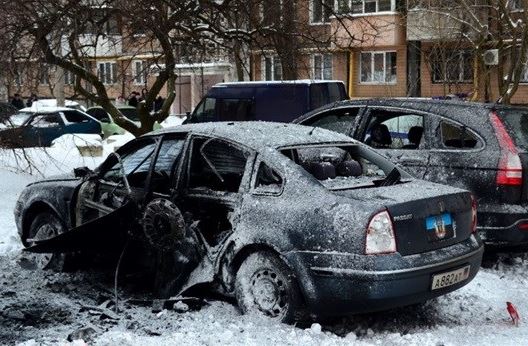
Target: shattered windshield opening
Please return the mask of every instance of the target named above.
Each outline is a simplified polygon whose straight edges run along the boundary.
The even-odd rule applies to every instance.
[[[311,146],[300,146],[282,150],[281,152],[309,173],[328,189],[335,190],[374,186],[381,186],[394,167],[389,167],[381,168],[382,163],[372,158],[368,158],[360,147],[356,145],[315,145]],[[399,183],[400,179],[396,179],[391,183]]]

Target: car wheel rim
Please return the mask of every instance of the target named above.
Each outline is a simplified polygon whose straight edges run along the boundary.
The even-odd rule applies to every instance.
[[[251,280],[250,294],[251,293],[255,307],[264,314],[271,317],[281,317],[286,313],[289,304],[286,284],[283,278],[272,270],[268,269],[258,270],[252,277]]]
[[[33,239],[36,240],[44,240],[52,237],[58,234],[58,229],[54,225],[50,224],[44,224],[39,227]],[[53,253],[34,253],[31,255],[31,259],[35,264],[38,269],[45,269],[49,265],[53,258]],[[34,242],[29,245],[33,245],[36,243]]]

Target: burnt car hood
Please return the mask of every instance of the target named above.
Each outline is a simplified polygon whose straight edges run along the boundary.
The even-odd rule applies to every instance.
[[[61,182],[79,182],[82,180],[79,178],[75,177],[73,173],[65,173],[67,174],[56,175],[46,178],[40,180],[32,183],[28,184],[28,186],[32,186],[34,185],[50,183]]]

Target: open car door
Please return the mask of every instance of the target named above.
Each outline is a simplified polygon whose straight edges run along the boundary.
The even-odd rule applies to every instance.
[[[72,252],[86,249],[95,248],[99,249],[112,248],[120,239],[123,233],[119,230],[128,229],[131,225],[131,219],[126,215],[133,215],[137,210],[136,203],[129,202],[102,217],[95,219],[52,238],[41,240],[35,240],[35,244],[23,250],[38,253],[65,252]]]
[[[103,164],[97,175],[83,182],[79,190],[75,209],[76,227],[55,237],[38,241],[32,246],[25,249],[26,251],[43,253],[50,252],[68,252],[86,249],[95,249],[99,250],[114,249],[125,237],[127,232],[133,227],[139,213],[139,209],[147,194],[152,163],[159,142],[154,138],[144,138],[134,141],[120,150],[120,154],[112,154]]]

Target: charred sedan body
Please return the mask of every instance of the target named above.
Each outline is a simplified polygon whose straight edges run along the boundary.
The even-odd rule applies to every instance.
[[[148,134],[129,143],[108,159],[95,172],[77,171],[83,178],[45,181],[28,186],[21,194],[15,213],[21,237],[29,251],[49,253],[40,264],[48,267],[66,262],[69,251],[101,249],[103,245],[120,250],[119,242],[128,237],[146,245],[146,252],[162,259],[158,267],[170,268],[162,273],[164,294],[174,296],[197,284],[212,283],[226,295],[235,296],[242,311],[255,310],[284,321],[292,321],[300,310],[322,315],[336,315],[379,310],[421,302],[454,290],[468,283],[478,272],[484,250],[476,233],[476,215],[470,192],[414,179],[373,150],[345,136],[321,129],[289,124],[244,122],[185,125]]]

